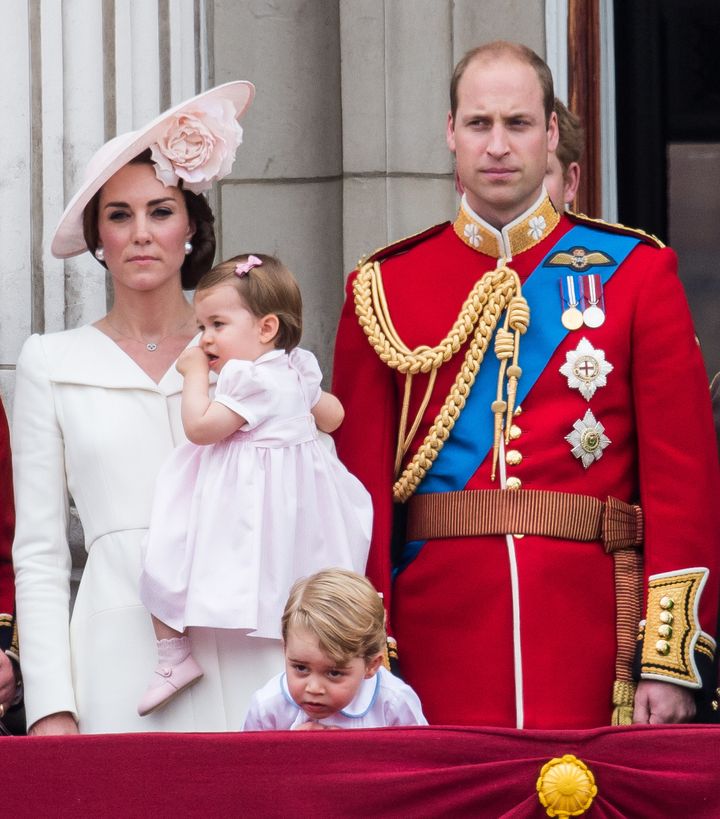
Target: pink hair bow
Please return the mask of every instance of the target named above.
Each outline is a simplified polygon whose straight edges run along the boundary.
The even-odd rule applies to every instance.
[[[235,268],[235,274],[241,278],[245,276],[254,268],[262,265],[262,260],[253,255],[250,255],[246,262],[238,263]]]

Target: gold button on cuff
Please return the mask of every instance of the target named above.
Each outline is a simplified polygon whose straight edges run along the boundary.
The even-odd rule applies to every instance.
[[[512,537],[515,539],[520,539],[524,538],[525,535],[522,533],[517,533],[512,535]]]
[[[519,465],[523,459],[522,454],[518,450],[512,449],[507,451],[505,458],[508,465],[515,466]]]
[[[665,639],[669,639],[672,635],[672,627],[668,625],[664,624],[658,627],[657,632],[660,637]]]
[[[511,424],[509,434],[509,438],[512,440],[516,440],[522,435],[522,430],[519,426],[515,424]]]
[[[522,406],[518,405],[514,410],[513,415],[515,416],[519,416],[522,414],[523,410]]]
[[[522,485],[522,481],[518,478],[514,476],[512,476],[507,479],[506,484],[506,488],[509,490],[515,490],[520,489]]]
[[[670,651],[670,647],[669,643],[665,640],[658,640],[655,645],[656,651],[663,656],[668,654]]]
[[[669,625],[673,623],[674,619],[674,615],[669,611],[663,611],[659,614],[659,618],[662,623]]]
[[[714,700],[711,702],[711,706],[713,711],[717,711],[719,706],[718,703],[718,701]]]
[[[674,602],[672,598],[668,596],[664,596],[660,599],[659,604],[662,609],[667,610],[672,609],[674,605]]]

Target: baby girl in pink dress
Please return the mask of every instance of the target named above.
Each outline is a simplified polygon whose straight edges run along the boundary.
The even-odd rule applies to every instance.
[[[295,278],[276,258],[243,254],[217,266],[198,282],[194,304],[201,335],[199,347],[190,347],[178,358],[177,369],[183,374],[182,421],[189,442],[175,449],[158,478],[140,588],[141,599],[151,613],[158,644],[158,666],[137,710],[142,715],[150,713],[203,676],[192,654],[188,626],[244,630],[250,645],[277,639],[279,665],[282,661],[279,625],[288,590],[297,578],[334,565],[364,573],[371,533],[372,509],[369,494],[318,438],[317,429],[330,433],[341,423],[344,412],[337,398],[320,390],[321,373],[314,355],[297,347],[302,330],[302,301]],[[209,393],[209,372],[219,373],[213,399]],[[247,675],[253,677],[253,662],[248,661]],[[255,671],[266,678],[266,666]]]

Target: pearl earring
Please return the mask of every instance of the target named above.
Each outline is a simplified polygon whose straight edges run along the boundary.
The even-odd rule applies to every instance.
[[[193,246],[191,242],[190,241],[186,241],[184,245],[184,247],[185,255],[189,255],[192,251],[193,250]]]
[[[102,246],[99,246],[95,251],[94,255],[98,261],[103,262],[105,257],[104,256],[104,250]]]

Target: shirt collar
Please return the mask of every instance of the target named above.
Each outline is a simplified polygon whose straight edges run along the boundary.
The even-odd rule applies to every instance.
[[[380,676],[378,672],[370,678],[363,680],[355,697],[340,713],[349,718],[357,718],[365,716],[374,703],[379,689]]]
[[[474,212],[463,195],[459,211],[453,226],[456,234],[465,244],[477,251],[496,258],[504,258],[509,261],[512,257],[529,249],[545,239],[554,229],[560,221],[560,215],[555,210],[543,186],[540,196],[530,208],[499,231]]]

